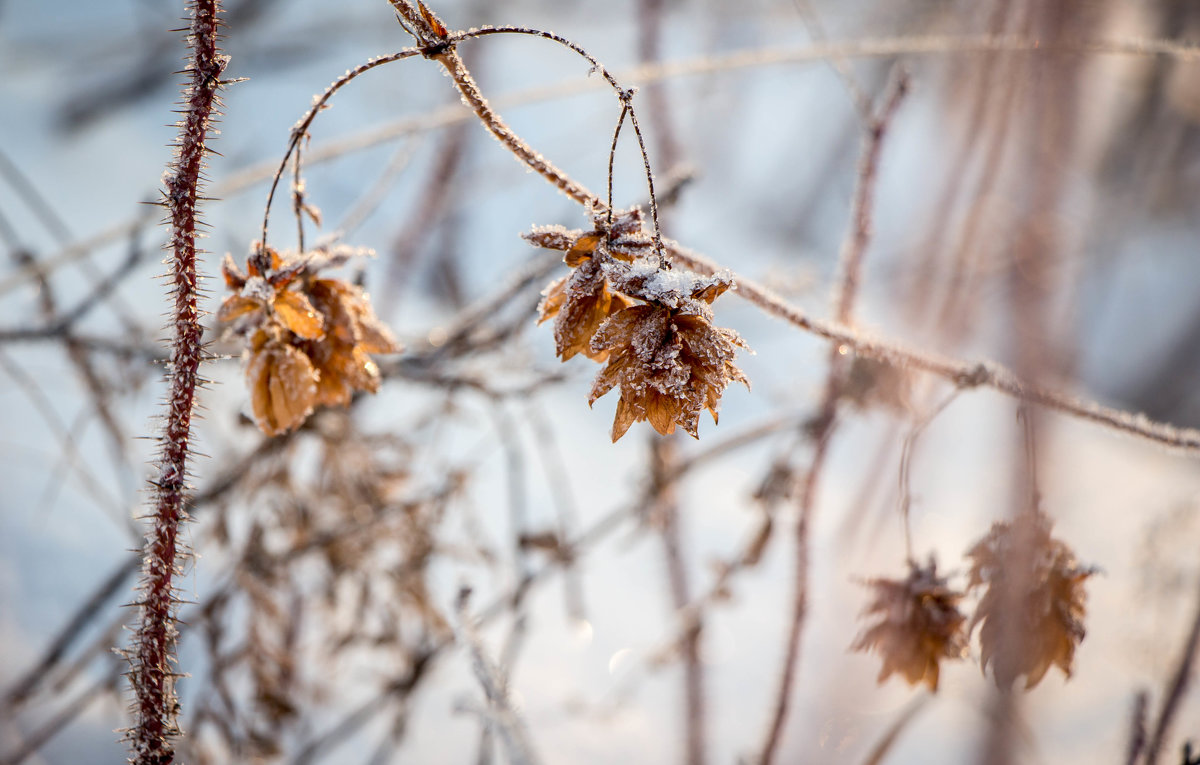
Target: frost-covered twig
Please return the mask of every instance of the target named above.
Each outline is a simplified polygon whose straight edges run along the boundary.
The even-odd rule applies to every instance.
[[[989,387],[1011,397],[1040,405],[1071,417],[1095,423],[1121,433],[1153,442],[1172,450],[1188,454],[1200,453],[1200,430],[1176,427],[1147,417],[1111,407],[1063,391],[1026,381],[1004,366],[992,361],[966,361],[911,347],[895,340],[870,336],[842,323],[813,318],[801,309],[787,302],[762,284],[734,273],[735,294],[759,307],[766,313],[845,348],[849,352],[906,369],[931,373],[963,388]],[[668,239],[665,243],[669,258],[681,266],[705,275],[730,271],[725,266]]]
[[[163,205],[168,210],[174,302],[170,315],[173,333],[169,399],[153,493],[152,523],[143,552],[143,570],[139,602],[140,620],[128,652],[130,685],[134,696],[134,723],[127,733],[132,761],[138,765],[163,765],[174,761],[174,739],[178,734],[174,646],[177,633],[175,622],[177,606],[173,578],[179,567],[178,531],[187,514],[185,509],[191,440],[191,422],[202,354],[202,330],[197,302],[198,289],[196,265],[197,201],[211,122],[217,110],[221,76],[229,59],[218,51],[220,0],[194,0],[188,42],[192,54],[186,71],[192,79],[184,91],[183,116],[179,123],[176,156],[166,176]]]

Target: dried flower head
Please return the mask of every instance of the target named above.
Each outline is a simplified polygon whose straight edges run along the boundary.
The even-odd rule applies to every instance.
[[[1086,596],[1083,583],[1097,569],[1080,565],[1070,547],[1050,535],[1050,520],[1042,512],[1032,511],[1011,522],[995,522],[988,534],[966,553],[972,562],[967,590],[986,585],[986,590],[971,621],[969,630],[980,624],[981,661],[984,671],[990,665],[998,687],[1009,688],[1019,675],[1026,675],[1025,689],[1034,688],[1052,665],[1057,665],[1069,678],[1076,646],[1083,640]]]
[[[677,425],[696,438],[700,413],[706,409],[717,422],[720,399],[730,381],[749,382],[734,362],[737,348],[746,346],[737,332],[713,326],[710,303],[730,285],[724,278],[694,279],[671,272],[655,271],[672,283],[671,275],[692,283],[685,296],[671,305],[660,295],[658,300],[624,309],[605,321],[592,339],[592,350],[611,354],[603,371],[597,376],[589,397],[589,405],[619,385],[620,395],[612,430],[612,441],[618,440],[634,422],[647,421],[662,435],[671,434]]]
[[[615,443],[636,421],[648,421],[661,435],[671,434],[677,425],[696,438],[700,411],[708,410],[716,422],[720,399],[730,381],[749,382],[734,362],[737,348],[747,347],[735,331],[712,326],[711,303],[733,285],[727,275],[700,278],[659,263],[653,252],[653,239],[645,230],[641,210],[635,208],[615,214],[610,225],[604,212],[593,210],[595,229],[587,233],[556,227],[539,227],[525,237],[538,246],[567,252],[564,261],[576,271],[548,286],[539,309],[541,321],[555,318],[556,351],[564,361],[579,353],[608,364],[597,377],[589,397],[589,405],[618,385],[621,391],[611,436]]]
[[[633,300],[609,288],[603,265],[609,259],[630,263],[637,257],[650,251],[653,241],[643,230],[643,216],[639,207],[615,214],[611,228],[607,225],[606,216],[598,211],[593,211],[596,228],[588,232],[570,231],[558,226],[536,228],[524,237],[539,247],[564,251],[564,262],[574,270],[570,275],[557,280],[547,287],[539,307],[539,324],[553,318],[557,354],[563,362],[580,353],[599,362],[604,361],[608,353],[593,350],[590,342],[601,324],[611,315],[634,304]]]
[[[950,589],[945,578],[937,575],[936,564],[932,558],[925,568],[910,562],[910,573],[905,580],[874,579],[866,583],[873,590],[873,600],[862,615],[877,616],[877,621],[860,635],[851,646],[856,651],[875,651],[883,657],[883,664],[877,680],[881,684],[893,673],[901,673],[910,685],[924,683],[935,693],[938,687],[941,659],[959,660],[965,655],[968,634],[965,628],[966,618],[957,607],[964,594]]]
[[[377,319],[362,289],[339,279],[315,278],[321,269],[343,263],[349,256],[349,250],[319,251],[290,259],[269,248],[262,254],[249,258],[245,275],[227,255],[222,268],[227,287],[235,293],[226,298],[218,312],[218,320],[246,338],[246,371],[254,417],[261,430],[271,436],[286,432],[302,424],[317,405],[348,405],[355,390],[375,392],[379,387],[380,372],[369,354],[398,352],[401,348],[387,328]]]

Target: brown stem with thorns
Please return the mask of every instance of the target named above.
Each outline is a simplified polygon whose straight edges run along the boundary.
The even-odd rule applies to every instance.
[[[196,207],[206,149],[205,144],[218,103],[217,94],[228,58],[218,52],[220,0],[194,0],[188,40],[192,58],[186,71],[192,78],[184,92],[184,115],[178,126],[177,153],[165,182],[164,203],[170,219],[174,304],[172,312],[173,332],[169,400],[153,497],[152,527],[148,531],[143,557],[139,623],[128,654],[130,683],[134,696],[134,726],[127,732],[133,764],[162,765],[175,761],[173,738],[179,734],[173,668],[177,602],[172,579],[179,568],[178,531],[186,516],[186,480],[190,450],[191,422],[202,352],[202,334],[197,303],[196,238]]]

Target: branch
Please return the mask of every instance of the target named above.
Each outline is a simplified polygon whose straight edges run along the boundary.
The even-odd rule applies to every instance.
[[[133,762],[139,765],[166,765],[175,761],[174,738],[179,735],[174,680],[177,600],[172,579],[181,566],[177,538],[180,525],[186,519],[187,477],[190,452],[191,424],[202,353],[202,330],[197,302],[198,291],[196,266],[197,202],[209,131],[218,106],[217,94],[228,57],[219,54],[218,39],[220,0],[194,0],[188,42],[192,56],[185,72],[192,77],[184,92],[183,117],[178,125],[177,152],[167,174],[163,205],[168,209],[171,234],[174,303],[172,313],[173,331],[169,400],[153,494],[152,527],[147,531],[139,604],[140,620],[128,653],[130,685],[134,695],[134,725],[127,733]]]

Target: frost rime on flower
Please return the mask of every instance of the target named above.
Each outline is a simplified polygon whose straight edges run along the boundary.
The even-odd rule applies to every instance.
[[[538,246],[565,251],[564,261],[575,271],[547,287],[539,309],[540,321],[555,320],[556,352],[564,361],[580,353],[606,365],[597,378],[589,396],[589,405],[616,387],[621,389],[612,431],[613,442],[619,439],[635,421],[648,421],[662,435],[672,434],[677,426],[697,438],[700,412],[707,410],[716,422],[721,395],[731,381],[749,382],[734,362],[737,349],[747,347],[735,331],[712,326],[711,303],[733,285],[726,275],[703,278],[656,263],[652,239],[644,229],[641,211],[636,208],[616,214],[610,227],[603,212],[594,212],[596,228],[588,233],[555,227],[537,228],[525,237]]]

